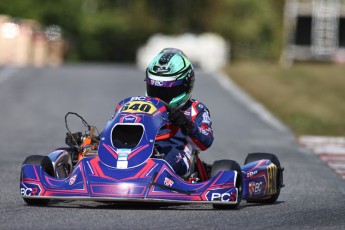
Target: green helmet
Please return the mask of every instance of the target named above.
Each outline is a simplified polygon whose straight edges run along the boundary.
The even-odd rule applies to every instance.
[[[173,48],[166,48],[161,51],[150,63],[147,69],[146,74],[146,93],[148,96],[155,97],[159,98],[169,104],[173,107],[179,108],[183,106],[191,97],[191,93],[194,85],[194,80],[195,80],[193,67],[192,65],[186,56],[181,50]]]

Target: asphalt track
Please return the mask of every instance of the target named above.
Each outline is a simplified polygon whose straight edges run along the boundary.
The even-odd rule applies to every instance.
[[[0,69],[0,76],[5,77],[0,83],[0,229],[185,229],[345,229],[345,182],[321,161],[317,156],[298,146],[292,134],[285,128],[279,128],[261,114],[234,92],[234,88],[207,73],[197,71],[197,78],[193,96],[206,104],[211,112],[215,136],[215,141],[212,147],[200,157],[209,162],[219,159],[233,159],[242,164],[248,152],[271,152],[276,154],[285,168],[285,184],[277,203],[273,205],[250,204],[243,201],[239,209],[230,211],[214,210],[211,205],[191,205],[160,207],[145,205],[121,205],[90,202],[55,202],[47,207],[31,207],[26,205],[20,197],[19,188],[20,167],[26,156],[33,154],[44,154],[64,145],[64,138],[66,131],[64,125],[64,115],[69,111],[78,112],[90,123],[102,129],[105,123],[111,116],[118,101],[126,97],[144,95],[144,72],[130,65],[79,64],[81,65],[67,65],[57,68],[44,68]],[[78,124],[71,129],[81,129]]]

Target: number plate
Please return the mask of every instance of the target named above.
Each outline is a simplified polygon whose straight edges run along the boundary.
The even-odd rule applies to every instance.
[[[123,107],[122,106],[121,112],[130,113],[142,113],[153,114],[157,109],[153,104],[146,102],[137,101],[134,101],[126,103]]]

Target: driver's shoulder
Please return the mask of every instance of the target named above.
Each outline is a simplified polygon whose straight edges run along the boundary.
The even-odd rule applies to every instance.
[[[204,103],[194,99],[191,99],[191,106],[192,106],[199,111],[208,110],[206,105]]]
[[[188,103],[186,105],[184,110],[192,110],[194,113],[198,113],[202,112],[206,110],[208,111],[208,109],[205,104],[195,99],[190,99]]]

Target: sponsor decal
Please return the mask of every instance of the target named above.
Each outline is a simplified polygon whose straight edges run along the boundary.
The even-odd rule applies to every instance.
[[[203,135],[208,136],[211,132],[212,134],[212,128],[210,127],[206,124],[202,124],[202,126],[197,128],[199,129],[199,133],[200,131]]]
[[[211,197],[211,201],[235,201],[236,199],[236,195],[233,193],[212,193]]]
[[[256,195],[257,194],[261,192],[262,190],[262,182],[258,182],[258,183],[253,181],[249,183],[249,192],[250,196]]]
[[[123,123],[135,123],[137,119],[137,117],[130,115],[129,116],[125,116],[123,119]]]
[[[257,193],[261,192],[262,190],[262,182],[257,183],[255,184],[255,188],[254,192]]]
[[[73,185],[75,183],[77,176],[77,174],[75,174],[75,175],[71,177],[69,181],[69,185]]]
[[[208,112],[206,110],[202,115],[203,118],[202,123],[210,124],[212,122]]]
[[[164,85],[163,81],[155,80],[151,80],[151,85],[158,86],[163,86]]]
[[[170,67],[162,66],[163,67],[159,67],[155,70],[159,73],[169,72],[170,71]],[[170,59],[167,59],[167,61],[170,61]]]
[[[128,168],[128,161],[117,161],[117,168],[121,169],[125,169]]]
[[[162,81],[156,81],[155,84],[155,86],[163,86],[164,84],[164,82]]]
[[[146,97],[142,96],[138,96],[136,97],[131,97],[130,101],[145,101],[146,99]]]
[[[187,116],[190,116],[191,112],[191,109],[190,108],[185,111],[184,110],[184,114]]]
[[[254,191],[255,189],[255,182],[250,182],[249,185],[249,191],[251,195]]]
[[[255,171],[247,172],[247,178],[254,177],[252,176],[256,175],[258,171],[256,169]]]
[[[210,191],[205,195],[207,200],[210,201],[222,201],[226,202],[235,201],[237,200],[237,192],[232,190],[219,189],[215,189]]]
[[[267,184],[268,194],[273,194],[277,192],[277,174],[278,176],[277,171],[278,170],[277,167],[272,163],[268,166],[267,167]]]
[[[128,156],[131,152],[131,149],[121,148],[123,149],[119,149],[117,150],[118,156],[118,161],[126,161],[128,160]]]
[[[174,183],[170,178],[166,177],[165,177],[164,181],[164,185],[171,187],[172,187],[172,186]]]
[[[181,154],[182,153],[178,153],[178,155],[176,155],[176,163],[180,162],[183,158]]]
[[[32,184],[22,183],[22,185],[20,189],[22,197],[23,196],[36,196],[40,195],[41,189],[39,185],[37,184]]]
[[[131,152],[131,149],[123,148],[122,149],[118,149],[117,151],[118,157],[117,164],[117,168],[121,168],[124,169],[128,167],[128,156]]]

